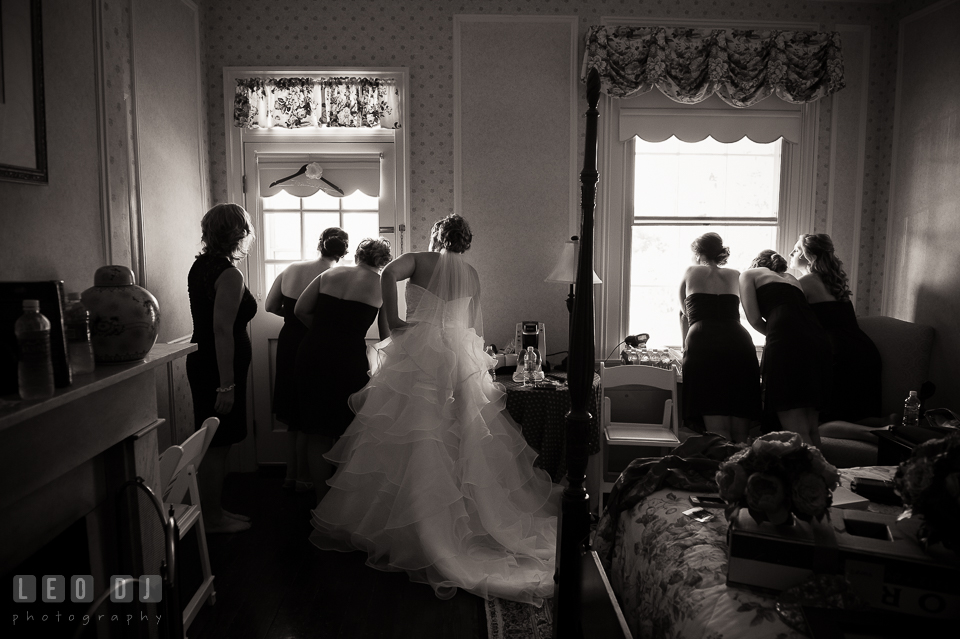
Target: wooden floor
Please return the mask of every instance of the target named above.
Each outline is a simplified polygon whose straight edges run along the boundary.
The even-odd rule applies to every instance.
[[[223,500],[228,510],[252,516],[253,529],[233,535],[208,535],[209,552],[215,578],[216,604],[203,607],[186,634],[191,639],[254,639],[349,638],[486,639],[487,633],[481,598],[460,591],[449,601],[438,600],[428,585],[411,583],[405,573],[386,573],[365,566],[365,554],[322,551],[309,544],[311,496],[282,490],[283,468],[227,476]]]

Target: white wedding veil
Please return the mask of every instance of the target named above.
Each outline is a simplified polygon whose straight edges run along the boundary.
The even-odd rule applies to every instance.
[[[476,271],[465,259],[463,254],[442,249],[426,290],[437,298],[437,304],[423,309],[422,314],[419,308],[417,314],[419,321],[427,321],[437,326],[473,329],[479,337],[483,337],[483,329],[479,277]]]

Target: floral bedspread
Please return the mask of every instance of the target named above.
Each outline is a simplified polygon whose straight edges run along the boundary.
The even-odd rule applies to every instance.
[[[726,531],[727,523],[721,509],[714,509],[714,520],[702,523],[682,514],[692,506],[688,498],[695,492],[668,487],[656,491],[620,514],[611,548],[603,548],[608,543],[598,537],[594,539],[594,548],[603,556],[606,551],[610,560],[608,575],[620,602],[625,617],[635,638],[718,639],[799,639],[805,636],[788,627],[779,617],[775,609],[776,597],[726,585],[727,557]],[[841,469],[841,486],[848,488],[853,477],[892,479],[896,467]],[[870,504],[870,510],[889,512],[891,507]]]

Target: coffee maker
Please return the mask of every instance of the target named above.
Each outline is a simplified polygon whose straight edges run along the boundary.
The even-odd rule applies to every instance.
[[[515,382],[532,383],[542,382],[544,378],[544,373],[547,369],[545,357],[546,353],[544,324],[536,321],[525,321],[517,324],[517,330],[515,342],[515,350],[517,354],[517,368],[512,377]]]
[[[526,351],[528,346],[532,346],[539,356],[540,362],[546,363],[545,328],[543,322],[531,321],[523,321],[516,324],[515,352],[519,354]]]

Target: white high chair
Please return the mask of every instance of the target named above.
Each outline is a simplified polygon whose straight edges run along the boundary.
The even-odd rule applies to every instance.
[[[211,417],[204,421],[202,427],[180,445],[171,446],[160,455],[160,477],[162,498],[166,511],[172,506],[179,529],[180,543],[195,526],[203,579],[201,585],[190,598],[183,612],[183,627],[185,632],[196,616],[200,606],[207,600],[211,606],[215,603],[214,576],[211,570],[201,509],[200,495],[196,478],[197,469],[219,425],[219,418]]]

